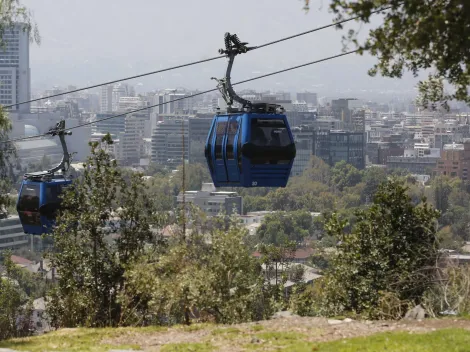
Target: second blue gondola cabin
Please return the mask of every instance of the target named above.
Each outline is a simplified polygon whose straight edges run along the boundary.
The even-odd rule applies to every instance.
[[[17,204],[17,210],[23,227],[24,233],[28,234],[39,235],[50,232],[54,224],[57,212],[60,207],[61,199],[60,197],[63,192],[64,188],[71,184],[72,180],[66,180],[62,176],[46,181],[25,179],[22,183],[19,193]]]

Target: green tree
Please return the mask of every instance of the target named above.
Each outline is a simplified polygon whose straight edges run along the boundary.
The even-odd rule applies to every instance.
[[[330,4],[330,8],[337,16],[335,20],[339,20],[351,16],[359,16],[359,21],[363,23],[369,23],[373,11],[389,7],[383,13],[383,23],[374,29],[370,30],[369,35],[365,42],[359,44],[355,30],[349,30],[347,39],[352,41],[360,50],[361,54],[366,51],[378,57],[378,62],[368,73],[373,76],[380,72],[383,76],[401,78],[405,69],[416,75],[422,70],[431,69],[435,70],[427,82],[422,82],[419,86],[423,98],[422,103],[426,106],[427,102],[440,101],[444,99],[454,99],[470,102],[468,87],[470,83],[470,3],[466,0],[441,1],[403,0],[355,1],[351,0],[333,0]],[[454,88],[454,92],[445,97],[440,93],[442,84],[441,78],[447,80]]]
[[[325,184],[329,184],[330,178],[330,166],[321,159],[316,156],[312,156],[309,162],[307,169],[303,172],[302,177],[303,178]]]
[[[4,143],[8,139],[8,135],[12,128],[11,123],[2,107],[0,107],[0,214],[4,213],[12,203],[12,199],[8,194],[11,188],[12,159],[15,155],[15,147],[10,143]]]
[[[208,182],[212,182],[208,169],[205,165],[197,163],[192,164],[186,163],[185,168],[185,187],[187,191],[192,190],[201,190],[202,184]],[[171,181],[174,187],[176,195],[182,188],[182,165],[177,170],[177,172],[171,176]]]
[[[378,188],[380,184],[387,181],[386,170],[382,168],[378,167],[371,167],[364,170],[363,182],[365,183],[365,187],[361,195],[363,202],[371,201]]]
[[[448,210],[449,206],[449,197],[452,191],[452,180],[447,177],[443,176],[439,176],[432,180],[432,188],[434,191],[434,201],[436,209],[444,213]]]
[[[91,143],[91,154],[86,163],[83,177],[75,181],[65,194],[63,201],[63,210],[57,220],[57,225],[53,231],[54,249],[49,253],[52,263],[60,274],[57,287],[51,294],[51,301],[48,307],[53,326],[60,327],[91,326],[115,326],[119,324],[121,316],[121,306],[117,298],[125,284],[124,276],[126,269],[144,250],[146,244],[151,244],[156,240],[150,225],[159,224],[153,209],[152,203],[146,192],[146,187],[140,174],[132,175],[130,181],[126,182],[116,164],[104,150],[99,148],[97,143]],[[103,139],[103,143],[112,143],[109,134]]]
[[[11,255],[6,252],[3,265],[5,269],[4,275],[0,276],[0,340],[28,335],[31,331],[30,320],[32,312],[32,308],[31,301],[14,278],[16,272],[19,270],[11,260]]]
[[[424,291],[431,285],[432,278],[429,271],[436,262],[438,253],[438,243],[436,235],[436,223],[439,213],[424,202],[418,206],[414,206],[406,192],[406,188],[396,179],[381,186],[375,196],[372,206],[357,213],[357,220],[350,234],[343,233],[344,222],[338,220],[337,216],[332,216],[325,227],[328,234],[340,240],[331,270],[327,275],[326,305],[338,313],[344,310],[375,316],[382,292],[394,293],[401,301],[418,303]]]
[[[256,211],[264,211],[268,209],[269,209],[270,203],[266,197],[258,196],[254,196],[246,195],[248,196],[243,197],[243,209],[245,213]]]
[[[297,246],[296,242],[285,239],[284,241],[276,245],[272,244],[267,244],[261,243],[257,245],[258,252],[261,254],[261,262],[264,266],[264,272],[266,284],[265,284],[276,300],[280,299],[284,285],[288,278],[288,274]]]
[[[331,182],[333,186],[341,192],[346,187],[352,187],[361,182],[362,176],[361,172],[352,165],[343,160],[335,164],[331,171]]]
[[[214,321],[220,323],[232,323],[265,319],[273,313],[270,301],[263,289],[263,279],[259,262],[253,257],[243,241],[247,232],[231,221],[228,231],[216,230],[205,236],[195,230],[188,236],[169,245],[169,249],[160,255],[150,255],[141,259],[126,274],[128,283],[122,299],[126,301],[130,301],[127,297],[139,297],[146,302],[138,307],[146,307],[145,314],[154,324],[189,323],[193,317],[203,321]],[[127,311],[132,315],[136,308],[131,305]],[[132,321],[137,317],[131,316]]]
[[[257,235],[262,243],[269,244],[279,245],[287,240],[297,242],[295,243],[301,242],[306,238],[313,235],[315,229],[314,226],[314,222],[311,213],[304,211],[295,211],[291,212],[277,212],[266,215],[261,225],[257,231]]]

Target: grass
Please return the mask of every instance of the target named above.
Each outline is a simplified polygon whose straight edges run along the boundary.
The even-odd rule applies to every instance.
[[[205,327],[211,332],[196,343],[173,343],[162,346],[161,352],[207,352],[216,351],[221,346],[236,346],[247,351],[260,350],[264,351],[321,352],[377,352],[382,351],[405,352],[429,352],[444,351],[459,352],[470,351],[470,331],[462,329],[445,329],[427,333],[391,332],[378,334],[365,337],[346,339],[323,343],[308,341],[318,335],[310,333],[303,334],[295,332],[263,330],[262,325],[255,325],[244,330],[229,326],[212,329],[214,325]],[[39,336],[5,341],[0,342],[0,348],[9,348],[20,351],[41,352],[45,351],[50,352],[107,352],[112,349],[128,349],[139,350],[141,346],[133,344],[113,344],[113,338],[125,342],[127,336],[132,337],[135,342],[145,338],[145,334],[165,333],[169,328],[155,327],[145,328],[89,329],[66,329]],[[201,329],[193,329],[190,333]]]
[[[9,340],[0,342],[0,348],[8,348],[20,351],[39,352],[47,351],[88,352],[107,352],[111,349],[132,349],[137,350],[141,347],[137,345],[114,345],[101,342],[108,339],[117,337],[128,334],[132,334],[134,330],[141,330],[139,329],[115,329],[107,328],[105,329],[66,329],[39,336]],[[157,331],[159,329],[145,329],[149,333]]]
[[[226,328],[219,328],[215,329],[212,331],[212,335],[236,335],[240,333],[241,331],[238,329],[233,327],[230,327]]]
[[[405,352],[433,352],[440,351],[463,352],[469,351],[470,341],[470,331],[462,329],[443,329],[434,332],[422,334],[413,334],[405,332],[376,334],[368,337],[357,338],[326,343],[316,345],[314,351],[323,352],[373,352],[382,351]],[[298,352],[302,352],[304,350],[298,350]]]
[[[214,350],[213,346],[209,343],[177,343],[175,344],[168,344],[162,347],[161,352],[209,352],[214,351]]]
[[[252,326],[251,330],[256,332],[264,330],[264,327],[261,325],[255,325],[253,326]]]
[[[318,352],[377,352],[382,351],[405,352],[432,352],[439,351],[468,352],[470,343],[470,332],[463,329],[444,329],[439,331],[423,334],[412,334],[407,332],[389,333],[378,334],[366,337],[339,340],[331,342],[319,343],[308,342],[302,334],[283,332],[268,332],[256,335],[261,342],[255,343],[243,346],[249,350],[278,351],[307,352],[315,351]]]
[[[202,330],[214,326],[214,324],[208,323],[197,323],[199,324],[184,325],[180,326],[181,329],[186,332],[192,332]]]

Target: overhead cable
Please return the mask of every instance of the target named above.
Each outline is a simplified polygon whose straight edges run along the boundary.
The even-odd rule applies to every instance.
[[[178,98],[165,102],[140,108],[97,120],[81,124],[73,127],[67,128],[67,130],[71,130],[83,127],[85,126],[112,119],[129,115],[138,112],[161,106],[182,100],[191,98],[213,92],[218,91],[218,88],[207,90],[199,92],[186,96]],[[332,56],[295,66],[266,74],[240,81],[232,84],[234,86],[268,77],[301,68],[315,64],[327,61],[344,56],[359,52],[359,50],[354,50]],[[37,135],[6,140],[7,141],[0,141],[0,143],[8,143],[15,142],[48,136],[50,134],[46,133]]]
[[[12,107],[35,102],[42,100],[49,99],[61,96],[75,93],[121,82],[144,77],[177,69],[191,66],[227,57],[224,55],[218,56],[175,66],[159,70],[149,72],[137,75],[111,81],[101,83],[89,86],[55,94],[44,97],[29,100],[13,104],[3,106],[4,109],[8,109]],[[273,41],[261,45],[255,46],[252,50],[260,49],[269,46],[276,44],[302,36],[352,21],[360,19],[361,16],[355,16],[326,25],[309,30]],[[375,11],[371,11],[371,14],[375,14],[393,8],[390,6]]]

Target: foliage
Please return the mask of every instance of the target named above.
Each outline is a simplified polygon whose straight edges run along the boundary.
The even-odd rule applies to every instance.
[[[451,226],[445,226],[440,229],[437,234],[439,240],[440,246],[442,249],[453,250],[459,251],[462,247],[464,245],[464,241],[459,237],[453,234]]]
[[[424,294],[424,303],[429,315],[435,317],[440,315],[445,312],[468,316],[470,313],[470,268],[468,265],[462,266],[455,265],[454,263],[448,262],[445,268],[437,270],[435,274],[435,284]]]
[[[381,184],[387,181],[387,175],[385,169],[377,167],[371,167],[364,170],[362,181],[365,183],[363,192],[362,192],[361,196],[363,202],[370,202],[373,198],[378,189]]]
[[[344,187],[352,187],[358,184],[361,180],[361,172],[352,165],[347,163],[343,160],[335,164],[331,171],[331,182],[339,191],[343,191]]]
[[[192,319],[222,323],[231,323],[265,319],[273,313],[270,299],[263,290],[263,279],[260,273],[260,265],[242,241],[247,234],[233,221],[227,231],[215,230],[205,236],[194,231],[184,239],[174,242],[164,254],[150,255],[132,266],[126,275],[127,281],[126,291],[122,296],[138,296],[149,303],[146,315],[153,322],[159,324],[190,323]]]
[[[360,44],[357,38],[357,32],[351,29],[345,38],[355,44],[361,54],[366,51],[373,55],[378,57],[378,62],[368,73],[373,76],[380,72],[383,76],[401,78],[405,69],[410,70],[416,77],[421,70],[431,69],[435,70],[427,82],[422,82],[418,87],[422,95],[421,102],[425,107],[430,103],[447,99],[455,99],[470,102],[468,87],[470,83],[470,16],[468,16],[470,5],[467,0],[443,1],[435,1],[429,2],[418,0],[405,1],[397,0],[364,1],[360,2],[349,0],[332,0],[330,8],[337,16],[335,20],[358,16],[361,23],[369,23],[373,11],[388,8],[383,11],[383,23],[374,29],[370,30],[367,40]],[[455,92],[442,96],[442,78],[446,79],[455,89]]]
[[[9,181],[11,174],[12,169],[11,164],[11,159],[15,154],[15,150],[14,146],[10,143],[4,143],[8,138],[8,134],[11,130],[12,126],[10,121],[7,116],[2,107],[0,107],[0,214],[6,211],[6,208],[11,205],[12,201],[10,196],[8,194],[11,188],[11,185]],[[1,21],[0,23],[0,29],[1,27]]]
[[[25,32],[30,33],[30,41],[40,44],[41,39],[37,25],[34,21],[31,11],[21,4],[21,0],[6,0],[0,2],[0,38],[2,38],[7,31],[13,27],[15,23],[21,23],[21,29]],[[4,40],[0,40],[1,46],[5,45]]]
[[[121,306],[117,299],[124,286],[124,276],[126,269],[144,250],[145,245],[155,243],[156,239],[151,229],[152,224],[160,225],[163,220],[156,217],[143,180],[140,174],[133,175],[130,182],[126,183],[115,163],[103,149],[99,149],[98,143],[91,143],[91,155],[85,165],[84,176],[76,181],[66,192],[63,201],[63,210],[57,220],[57,225],[53,232],[54,250],[49,254],[52,262],[60,274],[57,287],[51,294],[51,300],[48,306],[48,313],[51,318],[53,326],[60,327],[88,326],[95,327],[118,325],[121,319]],[[113,143],[108,135],[103,139],[103,143]]]
[[[294,314],[302,316],[321,316],[324,311],[323,307],[325,284],[325,280],[322,278],[316,280],[313,284],[305,287],[299,286],[294,289],[290,302],[290,308]]]
[[[258,229],[256,234],[262,243],[278,245],[288,240],[298,243],[302,242],[304,239],[312,235],[314,231],[314,222],[311,214],[306,211],[293,211],[291,212],[276,212],[265,216],[261,225]]]
[[[28,335],[31,331],[30,323],[30,319],[32,312],[32,307],[31,302],[16,279],[19,270],[11,260],[10,254],[6,252],[4,260],[4,266],[5,270],[4,275],[0,276],[0,340]]]
[[[414,207],[410,198],[406,193],[406,188],[396,179],[381,186],[375,197],[372,207],[357,212],[357,220],[350,234],[344,234],[343,229],[345,223],[339,220],[334,214],[325,226],[327,234],[340,240],[332,265],[327,277],[326,305],[336,312],[349,311],[376,316],[381,292],[393,292],[400,300],[418,302],[422,295],[431,284],[429,270],[435,264],[438,254],[438,245],[435,226],[438,212],[430,207],[424,200],[420,206]]]
[[[195,190],[200,191],[203,183],[208,182],[212,182],[209,172],[206,166],[198,163],[192,164],[185,164],[185,187],[187,191]],[[177,172],[172,175],[171,181],[174,186],[177,195],[182,188],[182,166],[177,168]]]

